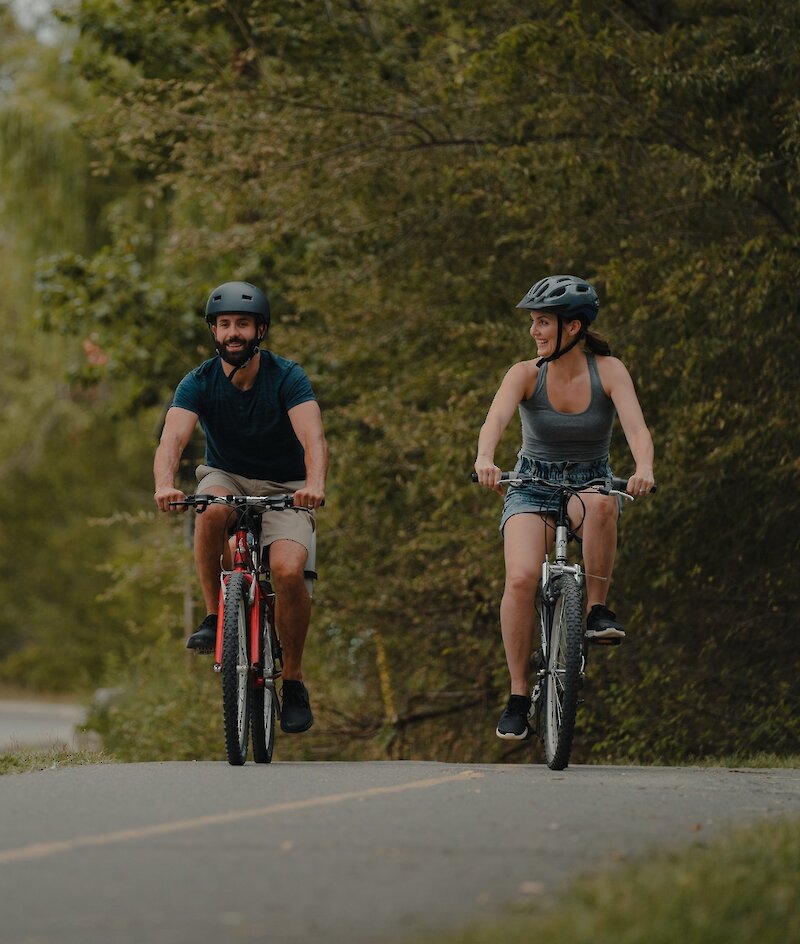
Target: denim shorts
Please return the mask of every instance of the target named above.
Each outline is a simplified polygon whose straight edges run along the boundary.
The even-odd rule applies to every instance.
[[[553,482],[581,485],[596,478],[609,479],[612,474],[607,458],[585,462],[547,462],[520,456],[514,470],[521,473],[534,475]],[[508,519],[517,514],[527,513],[556,516],[559,506],[558,495],[553,491],[545,487],[532,484],[512,485],[506,491],[500,525],[501,534]]]

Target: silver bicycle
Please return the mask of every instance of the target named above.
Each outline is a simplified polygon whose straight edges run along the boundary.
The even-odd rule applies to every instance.
[[[537,670],[532,692],[529,719],[532,729],[542,742],[548,767],[556,771],[567,767],[572,747],[579,697],[586,670],[588,650],[584,629],[584,590],[585,576],[581,562],[570,563],[567,550],[571,534],[567,509],[570,498],[587,491],[634,500],[627,492],[627,478],[596,479],[581,485],[551,482],[537,476],[511,471],[502,474],[500,483],[510,485],[532,484],[551,489],[558,498],[553,552],[543,561],[540,588],[540,643]],[[605,644],[615,645],[619,640],[613,640]]]

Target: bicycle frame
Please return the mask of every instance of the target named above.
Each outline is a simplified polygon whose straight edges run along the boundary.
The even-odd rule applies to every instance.
[[[582,629],[584,571],[580,563],[570,565],[567,552],[570,535],[568,505],[571,497],[591,488],[609,495],[616,485],[626,485],[622,480],[613,480],[611,485],[601,478],[581,485],[553,483],[539,477],[516,472],[501,473],[500,482],[511,485],[535,484],[551,488],[558,498],[553,560],[548,553],[543,560],[541,576],[540,648],[536,679],[531,696],[528,718],[529,725],[542,741],[548,766],[552,769],[564,769],[568,763],[575,723],[578,690],[582,687],[586,664],[586,647]],[[556,617],[558,621],[557,640],[553,639]],[[473,472],[473,482],[479,478]]]
[[[544,617],[541,636],[541,654],[544,667],[538,671],[538,680],[547,675],[552,615],[552,608],[555,601],[551,591],[553,577],[571,574],[583,595],[584,574],[580,563],[568,564],[569,523],[567,509],[569,499],[573,493],[565,487],[558,490],[559,508],[556,519],[553,561],[547,555],[542,565],[541,588],[543,613]],[[581,665],[581,676],[585,668],[585,655]]]
[[[228,580],[233,572],[242,572],[250,586],[248,601],[250,618],[250,670],[256,671],[261,662],[260,639],[262,603],[272,604],[268,596],[266,602],[262,596],[262,590],[258,577],[258,542],[253,530],[247,521],[247,514],[240,513],[234,537],[233,560],[233,567],[231,571],[224,571],[220,578],[220,604],[218,610],[217,632],[214,662],[214,672],[220,672],[222,660],[224,606]],[[256,682],[263,685],[262,678]]]
[[[568,507],[571,496],[579,497],[581,492],[592,491],[608,496],[615,495],[634,500],[627,492],[628,480],[618,478],[596,479],[579,485],[562,482],[551,482],[538,476],[513,471],[501,473],[499,482],[510,485],[532,484],[550,489],[557,498],[554,553],[545,555],[541,572],[540,650],[536,678],[528,714],[528,724],[541,739],[547,764],[551,769],[562,770],[568,765],[576,721],[577,707],[586,669],[588,652],[584,624],[584,574],[582,563],[570,564],[567,552],[570,533]],[[543,512],[543,518],[551,518],[553,513]],[[478,482],[478,475],[474,472],[471,480]]]
[[[232,507],[238,515],[232,552],[233,564],[231,571],[221,571],[216,638],[213,669],[217,673],[221,672],[224,643],[224,618],[228,584],[233,573],[241,573],[249,586],[248,598],[249,628],[248,667],[256,687],[263,687],[265,680],[260,670],[263,663],[261,628],[264,617],[268,614],[271,630],[274,635],[274,595],[268,582],[259,579],[260,557],[260,516],[269,509],[293,508],[292,495],[278,496],[238,496],[194,495],[183,501],[170,503],[175,506],[186,505],[194,507],[197,513],[203,513],[209,504],[223,504]],[[317,575],[312,571],[306,571],[308,579]],[[279,642],[275,636],[276,652],[280,651]],[[267,682],[272,685],[276,676],[272,676]]]
[[[275,595],[268,579],[267,550],[261,546],[261,517],[268,512],[295,508],[292,493],[272,496],[219,495],[195,495],[169,504],[173,506],[192,506],[199,515],[211,504],[225,505],[237,515],[232,542],[232,567],[220,573],[219,601],[213,670],[221,675],[225,747],[229,763],[238,767],[246,762],[249,735],[252,730],[252,756],[256,763],[271,763],[276,717],[281,717],[275,682],[281,675],[282,656],[280,641],[275,622]],[[317,575],[307,569],[304,575],[308,581]],[[229,541],[226,527],[223,531],[224,540]]]
[[[233,549],[233,568],[229,571],[222,571],[220,578],[220,589],[213,671],[221,672],[224,637],[223,626],[227,586],[232,574],[241,572],[249,585],[248,603],[250,624],[249,629],[249,670],[255,673],[255,687],[262,687],[265,680],[259,670],[262,663],[261,640],[261,623],[267,609],[274,634],[274,596],[268,583],[259,579],[260,553],[260,523],[254,523],[254,518],[268,511],[293,508],[293,495],[286,494],[279,496],[194,495],[183,501],[170,502],[172,506],[193,506],[197,513],[203,513],[209,504],[225,504],[236,510],[237,518]],[[310,567],[304,572],[311,596],[310,583],[317,576],[313,568],[315,561],[313,540],[309,557]],[[276,637],[276,651],[280,652],[279,642]]]

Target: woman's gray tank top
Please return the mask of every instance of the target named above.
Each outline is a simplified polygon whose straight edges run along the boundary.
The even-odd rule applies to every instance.
[[[534,459],[550,462],[574,461],[585,462],[608,458],[615,408],[602,386],[594,355],[586,351],[590,378],[591,393],[589,407],[582,413],[565,413],[555,410],[550,403],[546,388],[547,362],[540,369],[536,387],[531,397],[519,404],[522,429],[522,448],[519,454]]]

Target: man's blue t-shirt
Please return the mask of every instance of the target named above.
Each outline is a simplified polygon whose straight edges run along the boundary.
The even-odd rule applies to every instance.
[[[244,477],[279,482],[305,479],[304,450],[293,430],[287,411],[300,404],[316,399],[307,375],[297,363],[263,350],[260,354],[260,366],[253,388],[243,391],[238,389],[226,378],[219,355],[208,360],[183,377],[176,390],[172,405],[197,414],[206,437],[206,465]]]

